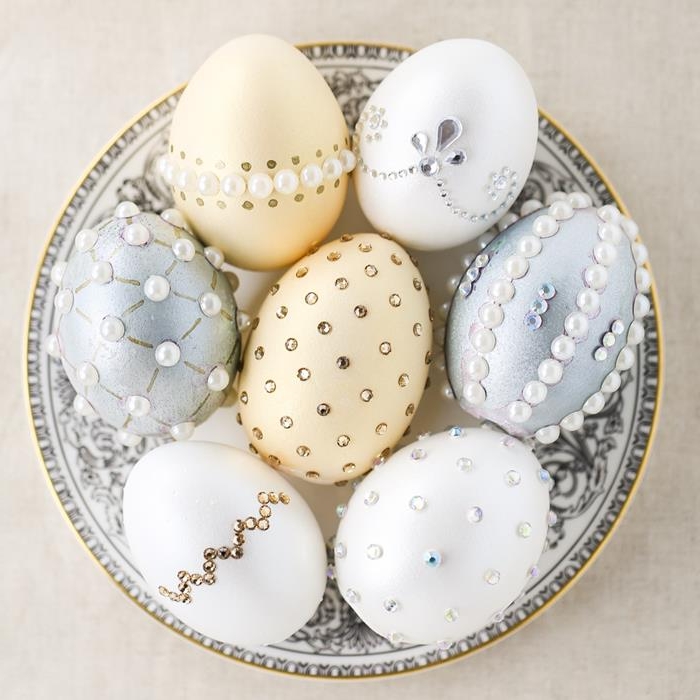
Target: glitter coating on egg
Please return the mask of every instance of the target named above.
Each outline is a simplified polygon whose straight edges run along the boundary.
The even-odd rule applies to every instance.
[[[59,358],[77,394],[74,406],[82,415],[97,415],[118,429],[117,438],[126,445],[136,444],[143,435],[169,434],[177,439],[189,438],[196,424],[205,420],[223,401],[237,369],[240,350],[240,338],[236,322],[237,309],[229,281],[220,269],[224,259],[220,251],[212,247],[205,248],[191,235],[180,212],[167,209],[162,215],[140,212],[134,203],[122,202],[113,216],[95,227],[78,232],[69,260],[59,263],[52,276],[60,288],[55,297],[56,325],[47,345],[50,353]]]
[[[531,212],[499,234],[474,260],[463,276],[453,298],[447,323],[445,351],[448,376],[453,392],[463,408],[476,417],[492,421],[516,436],[535,436],[543,443],[556,441],[561,429],[574,430],[581,427],[585,415],[601,412],[608,396],[621,386],[621,374],[635,363],[636,347],[644,337],[643,318],[649,310],[650,275],[645,266],[647,251],[637,239],[638,226],[611,205],[593,209],[586,194],[575,193],[558,198],[547,208]]]
[[[550,479],[530,449],[515,439],[485,428],[453,428],[448,431],[428,436],[401,449],[362,481],[351,498],[339,526],[335,542],[336,577],[341,594],[368,626],[394,643],[437,644],[444,647],[489,625],[516,599],[533,575],[547,537]]]
[[[411,422],[427,381],[432,334],[429,300],[421,275],[408,253],[390,239],[374,234],[353,234],[331,241],[297,263],[273,286],[256,319],[245,351],[239,386],[240,416],[253,450],[272,465],[297,476],[321,483],[330,483],[358,476],[386,457]]]
[[[151,451],[140,460],[130,474],[125,487],[123,509],[125,530],[133,560],[150,588],[155,601],[198,632],[221,642],[250,645],[280,642],[295,633],[314,613],[325,591],[327,561],[325,544],[315,516],[300,495],[283,477],[251,455],[226,445],[195,442],[166,444]]]
[[[164,179],[172,187],[176,203],[203,241],[220,247],[230,263],[249,269],[273,269],[300,259],[312,244],[322,241],[336,222],[345,201],[348,175],[355,163],[343,114],[328,85],[312,63],[297,49],[276,37],[251,35],[234,39],[216,51],[198,70],[184,91],[173,116],[169,153],[159,162]]]
[[[393,70],[370,97],[357,123],[354,138],[354,149],[357,159],[354,181],[362,210],[377,230],[389,233],[403,244],[423,250],[450,248],[478,236],[500,219],[514,202],[525,183],[533,161],[537,140],[538,112],[532,87],[522,68],[506,51],[487,42],[470,39],[451,39],[423,48]]]

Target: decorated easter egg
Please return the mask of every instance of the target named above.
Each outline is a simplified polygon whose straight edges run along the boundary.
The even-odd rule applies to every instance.
[[[535,436],[544,443],[554,442],[562,429],[575,430],[581,426],[585,415],[601,412],[608,396],[622,385],[620,373],[634,365],[636,348],[644,336],[643,317],[649,310],[650,274],[644,266],[648,254],[637,238],[638,226],[612,205],[594,209],[587,194],[560,195],[549,207],[533,211],[501,232],[473,261],[454,294],[446,327],[445,357],[451,389],[463,408],[478,418],[493,421],[515,436]]]
[[[78,232],[69,258],[53,267],[52,278],[60,286],[55,298],[57,322],[47,344],[49,353],[59,358],[77,394],[73,405],[78,412],[87,416],[96,414],[118,430],[117,438],[126,445],[137,444],[143,435],[167,434],[181,440],[190,436],[196,424],[205,420],[222,402],[237,369],[240,347],[235,298],[226,275],[220,270],[224,255],[215,247],[204,247],[188,230],[180,212],[168,209],[160,215],[142,212],[132,202],[122,202],[113,216],[95,227]]]
[[[338,218],[346,198],[347,174],[356,165],[342,111],[320,73],[299,50],[279,39],[261,34],[239,37],[217,50],[198,70],[183,93],[173,116],[169,152],[159,163],[166,182],[172,186],[177,208],[184,212],[201,239],[222,249],[230,263],[250,269],[270,269],[291,263],[301,257],[311,245],[324,239]]]
[[[296,476],[323,483],[337,482],[362,474],[387,455],[408,426],[421,398],[427,378],[432,334],[428,296],[420,274],[413,260],[396,242],[376,234],[354,234],[329,242],[297,263],[274,285],[259,311],[245,351],[239,386],[240,417],[254,450],[270,464]]]
[[[408,58],[387,76],[369,99],[355,128],[354,149],[359,164],[353,176],[362,210],[377,230],[389,233],[402,243],[422,250],[446,249],[474,238],[494,224],[508,210],[523,187],[533,162],[537,139],[538,112],[533,88],[520,65],[504,50],[487,42],[470,39],[452,39],[431,45]]]
[[[326,551],[321,531],[308,505],[285,479],[251,455],[226,445],[192,442],[166,444],[146,454],[133,469],[125,486],[123,508],[124,526],[133,559],[157,601],[198,632],[222,642],[253,645],[283,641],[299,629],[312,616],[322,598],[326,579]]]
[[[364,479],[352,495],[339,526],[335,543],[336,577],[341,594],[368,626],[394,643],[437,643],[445,647],[497,620],[537,573],[536,565],[544,547],[548,525],[556,519],[549,511],[550,477],[527,447],[515,439],[484,428],[455,428],[423,438],[401,449]]]

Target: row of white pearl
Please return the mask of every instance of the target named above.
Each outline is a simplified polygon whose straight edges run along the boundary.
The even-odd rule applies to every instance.
[[[152,275],[144,282],[144,294],[150,301],[161,302],[167,298],[171,290],[168,279],[159,275]],[[164,341],[155,348],[154,355],[157,364],[163,367],[174,367],[181,360],[181,350],[174,341]],[[124,323],[119,317],[107,316],[100,323],[99,330],[101,337],[108,342],[116,342],[122,339],[126,331]],[[91,362],[81,362],[75,369],[76,380],[86,389],[99,385],[100,380],[97,368]],[[230,376],[224,365],[215,365],[206,377],[209,391],[216,392],[225,390],[230,382]],[[142,246],[150,242],[150,233],[142,223],[132,223],[125,229],[124,239],[128,245]],[[123,400],[126,410],[131,417],[144,417],[151,411],[151,402],[147,397],[134,395]],[[210,318],[220,314],[222,304],[220,297],[214,293],[208,292],[201,295],[198,301],[202,313]],[[109,262],[97,261],[91,266],[90,275],[91,281],[98,284],[105,284],[113,281],[113,268]],[[93,249],[99,237],[99,232],[93,229],[83,229],[76,234],[75,247],[81,253],[87,253]],[[192,240],[180,238],[172,243],[173,252],[178,261],[189,262],[194,258],[196,251]],[[55,296],[54,305],[61,317],[73,309],[74,293],[69,289],[62,289]],[[98,414],[85,395],[77,393],[72,404],[77,413],[85,417],[94,417]],[[190,439],[195,426],[194,422],[188,421],[170,427],[170,435],[178,440]],[[61,360],[62,354],[58,327],[56,332],[47,336],[46,345],[47,354]],[[114,218],[129,218],[140,214],[139,207],[132,202],[121,202],[115,210]],[[161,214],[161,218],[172,225],[187,230],[186,221],[180,212],[174,209],[167,209]],[[205,258],[217,270],[221,268],[225,258],[219,249],[211,246],[204,249]],[[116,432],[118,441],[126,446],[136,446],[143,437],[122,429]],[[67,265],[66,261],[59,261],[51,268],[50,277],[53,283],[60,287]]]
[[[294,194],[302,186],[309,189],[315,189],[325,181],[333,182],[346,173],[350,173],[356,166],[356,156],[351,150],[342,149],[336,157],[327,157],[321,165],[310,163],[302,167],[298,174],[292,169],[281,169],[272,177],[266,173],[257,172],[246,176],[236,173],[227,174],[221,178],[213,171],[206,171],[198,174],[193,167],[180,168],[175,160],[167,155],[159,157],[157,168],[166,183],[185,192],[197,193],[202,196],[217,196],[220,192],[231,198],[240,198],[247,190],[253,198],[266,199],[274,192],[284,195]]]

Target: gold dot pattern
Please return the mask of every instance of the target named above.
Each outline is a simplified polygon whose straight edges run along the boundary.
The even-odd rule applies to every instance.
[[[258,314],[259,326],[251,331],[240,376],[240,411],[242,424],[263,460],[274,454],[282,471],[319,483],[335,483],[347,477],[361,475],[383,460],[407,429],[420,399],[427,376],[432,334],[427,293],[420,274],[407,253],[392,239],[374,234],[352,234],[323,245],[294,266],[273,285]]]

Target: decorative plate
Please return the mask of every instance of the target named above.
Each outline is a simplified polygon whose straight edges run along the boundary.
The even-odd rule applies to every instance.
[[[73,192],[47,242],[34,285],[27,330],[27,382],[29,406],[39,454],[50,485],[73,528],[97,562],[136,604],[168,627],[227,658],[286,673],[330,677],[364,677],[394,674],[432,666],[483,648],[523,625],[565,592],[592,561],[619,522],[639,482],[653,437],[660,394],[660,333],[655,292],[652,288],[652,311],[645,320],[646,339],[638,349],[637,363],[602,413],[587,418],[582,431],[564,434],[555,444],[538,448],[539,456],[555,478],[551,504],[559,519],[550,532],[539,575],[499,621],[445,650],[426,646],[394,646],[368,629],[342,600],[334,583],[331,561],[326,596],[312,619],[290,639],[277,645],[246,649],[212,640],[183,625],[152,596],[132,563],[122,527],[121,504],[123,485],[133,463],[156,443],[147,440],[134,449],[120,446],[114,438],[114,430],[101,422],[77,416],[71,405],[74,393],[58,361],[45,354],[44,342],[53,325],[55,288],[48,277],[53,263],[68,256],[76,231],[96,223],[121,200],[133,200],[141,209],[159,211],[170,206],[170,193],[157,173],[157,158],[165,152],[170,121],[182,87],[155,103],[123,129],[94,161]],[[598,206],[612,201],[623,207],[605,177],[577,143],[551,118],[541,113],[536,161],[520,200],[545,197],[554,190],[584,190]],[[349,125],[354,124],[367,98],[392,68],[411,53],[406,49],[367,44],[320,44],[301,47],[322,73],[339,100]],[[431,383],[411,428],[413,434],[471,421],[442,394],[439,362],[431,370]],[[454,263],[475,247],[419,255],[422,270],[434,294],[432,302],[435,307],[447,299],[446,277],[462,271]],[[323,487],[299,484],[315,510],[330,544],[335,526],[335,506],[346,499],[352,485]],[[194,436],[244,447],[248,444],[233,418],[235,407],[220,409]],[[238,298],[240,308],[253,310],[277,273],[242,273]],[[334,234],[369,230],[352,195]]]

